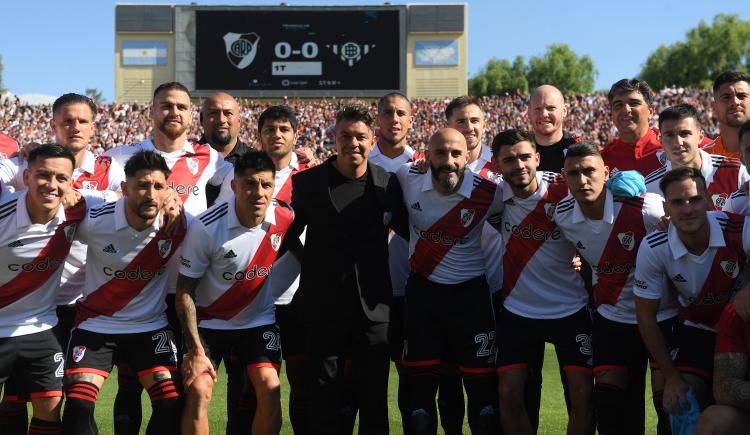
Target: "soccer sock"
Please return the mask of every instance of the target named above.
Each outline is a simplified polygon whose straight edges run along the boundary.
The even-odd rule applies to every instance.
[[[123,371],[128,369],[118,366],[118,390],[115,398],[113,410],[114,418],[113,424],[115,431],[119,435],[138,435],[142,420],[141,395],[143,388],[135,374]]]
[[[57,435],[62,434],[62,425],[60,421],[52,422],[43,420],[36,418],[32,418],[29,427],[28,431],[28,435]],[[5,433],[4,428],[3,429],[3,433]]]
[[[670,425],[669,416],[663,408],[663,391],[653,391],[653,403],[657,416],[657,435],[668,435],[672,434]]]
[[[236,430],[236,434],[244,435],[250,433],[257,408],[257,399],[253,387],[249,381],[245,385],[237,402],[237,406],[235,410],[234,429]]]
[[[627,414],[628,397],[627,392],[623,389],[615,385],[597,382],[594,387],[594,403],[598,424],[597,428],[600,434],[608,435],[612,435],[620,433],[628,433],[625,428],[626,420],[631,417]]]
[[[439,365],[427,365],[408,368],[407,372],[410,377],[409,388],[410,386],[408,420],[407,426],[409,433],[413,435],[431,435],[436,433],[437,427],[437,410],[435,404],[435,398],[437,393],[439,382]]]
[[[77,381],[68,386],[65,391],[66,395],[66,399],[63,416],[63,426],[65,435],[81,435],[98,434],[98,430],[95,422],[94,415],[95,404],[99,393],[99,389],[95,384],[83,381]]]
[[[28,419],[26,403],[22,402],[3,400],[0,404],[0,425],[3,434],[12,435],[26,435],[28,430]]]
[[[157,435],[180,434],[180,421],[182,406],[179,392],[172,378],[162,380],[157,382],[148,389],[148,393],[151,401],[153,411],[146,432],[147,435]]]
[[[483,435],[495,435],[500,433],[499,402],[497,386],[497,375],[493,372],[492,373],[474,374],[464,373],[463,380],[466,390],[468,405],[468,418],[469,424],[472,434]]]
[[[245,378],[246,377],[243,368],[243,364],[231,355],[226,355],[224,359],[225,363],[225,367],[227,374],[227,394],[226,398],[227,416],[227,420],[226,431],[227,435],[243,435],[249,432],[239,430],[242,422],[239,422],[237,413],[240,405],[240,401],[243,394],[243,389],[246,383]]]
[[[408,419],[408,405],[410,389],[409,371],[402,366],[399,361],[396,363],[399,379],[397,401],[402,420],[402,428],[405,435],[410,435],[407,425]]]
[[[289,417],[292,425],[293,431],[295,435],[306,435],[309,433],[307,421],[308,405],[308,397],[305,395],[297,393],[294,390],[290,391],[289,406]]]
[[[446,435],[460,435],[462,432],[465,406],[461,374],[456,371],[455,373],[445,374],[441,374],[439,381],[438,399],[437,401],[441,425]]]

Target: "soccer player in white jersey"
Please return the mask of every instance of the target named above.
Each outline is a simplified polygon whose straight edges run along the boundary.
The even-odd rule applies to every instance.
[[[698,148],[704,139],[704,133],[699,123],[697,111],[694,106],[687,104],[679,104],[663,110],[659,115],[660,140],[664,151],[657,154],[659,159],[664,160],[664,165],[647,176],[646,181],[647,191],[664,196],[659,187],[661,179],[671,170],[682,167],[692,167],[700,170],[708,185],[707,190],[709,210],[722,210],[729,196],[750,179],[745,167],[738,159],[717,155],[712,155]]]
[[[553,217],[564,236],[573,243],[581,256],[592,266],[595,307],[592,340],[594,352],[594,404],[598,421],[598,430],[602,433],[643,433],[645,413],[642,396],[636,401],[626,389],[630,383],[643,383],[635,377],[645,376],[645,366],[648,360],[648,354],[638,331],[632,287],[633,275],[638,247],[645,235],[654,230],[663,213],[662,200],[658,195],[647,193],[639,197],[614,197],[605,185],[609,172],[596,145],[582,142],[569,147],[564,166],[566,182],[571,194],[557,204]],[[677,313],[676,301],[666,297],[657,316],[664,330],[672,327]],[[658,383],[658,372],[652,369],[652,384],[655,392],[662,391]],[[630,367],[644,366],[640,374],[632,372]],[[660,399],[654,398],[655,406],[660,406]]]
[[[483,143],[486,124],[484,112],[480,98],[466,95],[452,99],[446,107],[445,114],[448,127],[458,130],[465,138],[468,147],[467,168],[486,179],[492,178],[494,169],[494,164],[492,160],[492,151],[487,145]]]
[[[665,194],[665,212],[670,218],[669,229],[649,234],[639,248],[634,287],[639,325],[642,337],[665,377],[664,405],[669,414],[680,415],[687,403],[686,390],[691,387],[701,408],[705,408],[709,399],[713,369],[713,352],[716,342],[716,328],[723,308],[740,286],[740,277],[750,250],[750,226],[744,216],[715,211],[707,212],[706,207],[709,200],[705,180],[700,170],[688,166],[666,172],[659,185]],[[680,304],[680,320],[676,334],[676,348],[670,355],[656,320],[659,305],[664,293],[671,291],[667,285],[667,281],[677,290]]]
[[[274,319],[274,298],[267,286],[280,245],[294,217],[292,210],[286,204],[272,200],[275,171],[273,161],[264,152],[248,152],[235,162],[234,199],[215,205],[192,222],[181,256],[180,274],[178,280],[178,311],[185,333],[186,354],[183,361],[182,372],[187,398],[182,421],[183,433],[208,433],[208,408],[219,362],[215,356],[231,351],[238,355],[256,392],[257,410],[252,426],[252,433],[263,434],[278,433],[281,425],[280,384],[278,373],[281,360],[280,335]]]
[[[556,203],[568,195],[568,189],[561,175],[550,172],[537,171],[540,158],[532,135],[525,131],[511,129],[499,133],[493,140],[492,147],[497,169],[502,175],[505,182],[503,193],[504,208],[502,223],[505,250],[503,258],[503,284],[501,294],[503,305],[498,321],[498,369],[501,419],[504,433],[529,434],[535,432],[526,414],[524,393],[528,375],[529,360],[548,342],[554,344],[560,365],[564,371],[563,382],[567,383],[571,407],[568,428],[569,434],[585,434],[593,432],[594,424],[591,397],[593,386],[591,335],[591,321],[588,309],[588,295],[581,277],[571,266],[570,260],[575,254],[575,247],[562,236],[559,230],[549,217]]]
[[[748,189],[747,184],[732,194],[723,208],[723,211],[745,215],[750,215],[750,202],[748,198]],[[750,121],[748,121],[741,125],[738,133],[740,146],[739,150],[742,161],[745,165],[750,159]]]
[[[499,422],[496,410],[495,339],[494,315],[490,293],[485,276],[485,265],[481,244],[482,225],[489,219],[494,223],[501,212],[501,188],[466,169],[467,151],[465,138],[456,129],[444,128],[433,135],[426,156],[429,167],[426,172],[419,171],[416,166],[405,165],[397,172],[409,218],[411,271],[406,288],[404,350],[402,365],[410,372],[409,433],[430,434],[436,431],[435,397],[438,388],[440,360],[447,352],[456,357],[467,393],[469,424],[474,434],[497,433]]]
[[[169,170],[164,159],[156,153],[145,151],[134,154],[125,165],[126,180],[122,187],[124,197],[115,202],[90,209],[78,230],[77,237],[88,245],[84,297],[76,303],[75,329],[71,333],[66,356],[66,403],[63,422],[67,434],[97,434],[94,409],[98,394],[117,357],[119,362],[126,363],[137,374],[140,382],[148,390],[153,411],[146,433],[176,433],[180,414],[179,393],[172,376],[177,364],[176,346],[164,312],[168,277],[167,269],[171,258],[187,232],[184,223],[171,235],[161,225],[161,208],[168,194],[167,181]]]
[[[66,211],[62,205],[63,198],[72,188],[72,177],[75,161],[71,152],[60,145],[41,145],[30,153],[23,177],[26,191],[6,197],[0,206],[0,258],[4,264],[0,269],[0,387],[9,380],[29,390],[34,414],[29,429],[30,434],[61,434],[60,411],[62,400],[62,380],[63,358],[61,347],[52,331],[57,321],[55,310],[55,293],[59,285],[65,259],[78,226],[83,218],[86,205],[82,202]],[[5,426],[3,431],[12,429]]]

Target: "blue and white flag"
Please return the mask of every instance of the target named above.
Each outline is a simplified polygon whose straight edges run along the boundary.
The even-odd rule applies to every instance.
[[[131,40],[122,42],[122,66],[155,66],[167,64],[167,41],[142,41]]]

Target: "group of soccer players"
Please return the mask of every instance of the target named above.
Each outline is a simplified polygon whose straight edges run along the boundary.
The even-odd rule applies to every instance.
[[[0,159],[0,346],[0,432],[11,434],[98,434],[94,411],[100,389],[116,364],[119,381],[113,421],[116,434],[137,434],[142,424],[140,397],[145,388],[153,406],[146,433],[204,434],[209,432],[208,411],[221,362],[227,372],[227,434],[278,434],[281,428],[280,368],[283,357],[290,388],[289,416],[295,434],[351,434],[358,415],[360,434],[388,434],[387,384],[389,359],[396,363],[401,427],[390,429],[407,434],[461,434],[465,412],[473,434],[529,434],[537,432],[545,342],[555,345],[569,418],[568,434],[632,434],[645,432],[645,374],[649,366],[660,435],[689,422],[702,434],[741,433],[750,422],[750,290],[745,288],[750,234],[746,161],[750,158],[750,75],[729,71],[715,78],[713,108],[722,132],[714,141],[704,135],[696,107],[682,103],[659,112],[657,129],[648,124],[654,113],[651,88],[640,79],[622,79],[607,94],[619,138],[602,149],[562,130],[567,111],[562,94],[551,84],[536,88],[527,107],[531,130],[509,129],[484,144],[486,122],[481,99],[458,96],[445,107],[446,121],[420,154],[408,144],[414,118],[408,97],[392,92],[379,99],[375,118],[361,104],[344,105],[335,118],[335,156],[321,163],[308,150],[296,149],[298,124],[290,106],[270,106],[258,118],[258,144],[244,144],[237,138],[243,120],[236,100],[224,92],[214,94],[201,105],[202,140],[194,143],[186,138],[193,114],[189,90],[177,82],[161,84],[153,93],[150,137],[142,143],[114,148],[97,158],[88,149],[97,108],[86,96],[65,93],[53,105],[54,144],[24,146],[16,156]],[[34,411],[29,423],[25,403]]]

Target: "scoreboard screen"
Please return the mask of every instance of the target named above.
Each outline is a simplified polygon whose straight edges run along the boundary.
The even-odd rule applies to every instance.
[[[354,91],[401,90],[401,36],[399,10],[292,9],[288,10],[241,9],[237,10],[195,10],[196,40],[195,86],[199,90],[225,89],[252,91]]]

